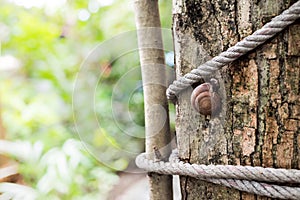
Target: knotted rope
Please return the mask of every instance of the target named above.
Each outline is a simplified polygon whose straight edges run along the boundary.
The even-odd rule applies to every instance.
[[[201,165],[185,163],[179,160],[175,150],[171,155],[168,162],[160,161],[156,162],[146,158],[146,154],[140,154],[136,159],[137,166],[151,172],[165,174],[189,176],[213,183],[222,185],[258,195],[274,198],[300,200],[300,170],[286,169],[279,169],[258,167],[244,166],[220,165]],[[181,91],[193,84],[201,80],[203,76],[207,76],[211,74],[237,59],[243,55],[259,46],[291,24],[300,17],[300,1],[298,1],[288,9],[258,30],[235,45],[192,71],[172,83],[167,90],[167,95],[168,99],[174,100]],[[297,185],[294,188],[291,184]],[[279,185],[274,183],[281,183]]]
[[[279,169],[258,167],[246,166],[220,165],[201,165],[185,163],[179,160],[177,154],[177,150],[173,150],[168,162],[160,161],[156,162],[147,158],[145,153],[139,155],[136,159],[136,163],[138,167],[144,169],[149,172],[154,172],[162,174],[167,174],[188,176],[213,183],[237,189],[243,191],[263,196],[274,198],[300,200],[300,187],[283,186],[288,183],[300,184],[300,170],[290,169]],[[282,185],[277,185],[273,183],[279,183]]]
[[[266,24],[260,29],[256,31],[251,35],[245,38],[232,47],[231,47],[217,56],[206,62],[177,80],[172,83],[167,90],[167,95],[168,99],[173,100],[176,98],[181,91],[195,83],[200,81],[203,77],[212,74],[226,65],[234,61],[243,55],[254,49],[265,42],[276,34],[282,31],[286,27],[291,24],[300,17],[300,0],[294,4],[288,9],[278,16],[274,17],[270,22]]]

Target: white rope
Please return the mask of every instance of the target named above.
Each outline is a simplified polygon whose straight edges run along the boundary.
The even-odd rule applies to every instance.
[[[274,17],[270,22],[266,24],[260,29],[256,31],[251,35],[245,38],[232,47],[231,47],[217,56],[203,64],[198,67],[172,83],[167,90],[167,95],[168,99],[173,100],[176,98],[181,91],[190,86],[194,83],[199,82],[203,77],[211,74],[237,59],[241,56],[256,48],[258,46],[264,43],[273,36],[281,31],[286,27],[291,24],[300,17],[300,1],[298,1],[288,9],[278,16]]]
[[[168,162],[161,161],[157,162],[147,159],[145,153],[139,155],[136,159],[136,163],[138,167],[144,169],[149,172],[154,172],[162,174],[188,176],[213,183],[222,185],[242,191],[248,192],[262,196],[265,196],[273,198],[300,200],[300,187],[285,186],[284,184],[300,184],[300,170],[290,169],[279,169],[258,167],[246,166],[220,165],[201,165],[185,163],[179,160],[177,156],[177,152],[173,151]],[[277,185],[273,183],[279,183],[282,185]]]
[[[162,174],[180,175],[192,177],[233,188],[243,191],[263,196],[274,198],[300,200],[300,170],[292,169],[280,169],[245,166],[219,165],[201,165],[185,163],[179,160],[175,151],[170,155],[169,162],[148,160],[145,154],[140,154],[136,159],[137,166],[144,169],[149,172],[154,172]],[[211,60],[201,65],[179,79],[174,81],[167,90],[167,97],[173,101],[182,90],[201,80],[203,76],[207,76],[211,74],[262,44],[300,17],[300,0],[288,9],[258,30],[235,45]],[[289,184],[297,185],[294,187]]]

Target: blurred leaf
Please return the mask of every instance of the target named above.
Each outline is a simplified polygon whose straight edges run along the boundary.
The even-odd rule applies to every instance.
[[[31,188],[26,186],[21,185],[12,183],[0,183],[0,200],[6,200],[10,199],[15,200],[32,200],[37,198],[37,192]]]
[[[33,188],[40,199],[58,200],[63,199],[105,199],[110,189],[118,180],[115,170],[124,170],[132,158],[123,152],[129,152],[133,155],[140,152],[144,149],[144,109],[140,71],[135,69],[139,66],[138,50],[119,56],[121,46],[131,44],[131,40],[113,44],[108,51],[96,56],[90,65],[86,78],[89,84],[80,86],[80,92],[75,101],[78,105],[80,116],[75,116],[85,121],[80,130],[84,142],[79,141],[76,131],[78,127],[74,124],[73,87],[82,63],[96,46],[111,38],[127,31],[135,29],[133,4],[127,1],[117,0],[79,0],[58,2],[62,6],[54,8],[55,2],[47,1],[22,1],[0,0],[0,39],[1,43],[0,72],[0,92],[1,116],[6,132],[7,141],[0,141],[0,153],[9,155],[20,162],[19,169],[26,184]],[[171,28],[171,1],[159,0],[162,23],[163,27]],[[15,193],[6,191],[0,196],[0,200],[9,197],[21,198]],[[94,88],[93,99],[95,105],[91,106],[91,101],[86,101],[86,97],[90,98],[89,88]],[[34,2],[42,6],[19,6]],[[90,150],[95,148],[95,152],[87,152],[83,146]],[[13,188],[2,185],[2,189]],[[97,76],[101,71],[101,77]],[[99,155],[101,159],[95,159]],[[98,160],[104,161],[99,164]]]

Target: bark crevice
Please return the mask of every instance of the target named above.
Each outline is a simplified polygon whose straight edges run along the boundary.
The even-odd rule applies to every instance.
[[[183,92],[178,99],[176,127],[179,155],[182,160],[188,160],[192,163],[205,164],[226,164],[289,168],[300,169],[300,80],[300,26],[298,21],[270,40],[220,71],[218,77],[224,85],[224,96],[222,104],[223,110],[221,114],[212,119],[208,122],[209,126],[205,128],[206,119],[191,109],[190,100],[191,88]],[[292,4],[295,0],[282,2],[273,0],[251,2],[246,0],[227,0],[221,1],[197,0],[193,1],[183,0],[174,0],[184,7],[173,16],[174,22],[174,31],[177,78],[203,63],[203,57],[208,55],[213,57],[252,33]],[[194,179],[181,176],[182,184],[181,188],[185,199],[237,199],[250,200],[267,198],[259,197]]]

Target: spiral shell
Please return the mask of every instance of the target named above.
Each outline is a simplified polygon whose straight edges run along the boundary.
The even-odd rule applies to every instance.
[[[221,100],[218,94],[217,93],[212,91],[212,85],[209,83],[203,83],[195,88],[192,93],[191,98],[191,103],[194,109],[201,114],[206,115],[215,115],[219,113],[221,106]]]

